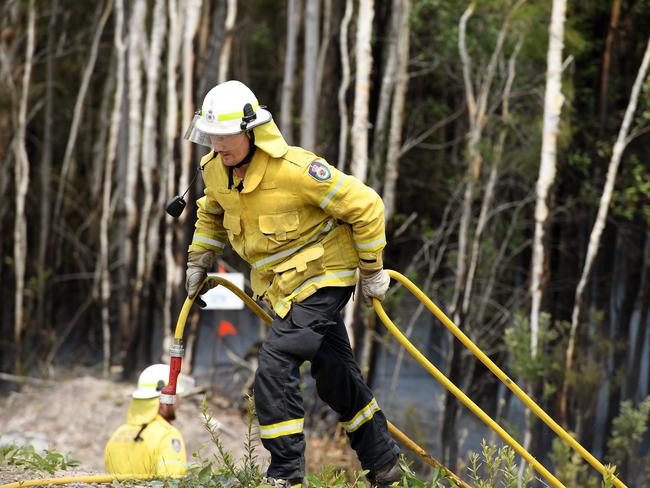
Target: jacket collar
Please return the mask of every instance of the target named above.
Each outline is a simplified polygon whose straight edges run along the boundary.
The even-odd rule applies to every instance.
[[[247,170],[244,180],[244,187],[241,193],[249,193],[256,189],[259,185],[266,171],[269,159],[269,155],[258,147],[257,151],[255,153]]]

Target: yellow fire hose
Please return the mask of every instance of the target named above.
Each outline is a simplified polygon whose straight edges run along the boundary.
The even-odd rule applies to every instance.
[[[558,436],[575,450],[604,477],[607,472],[606,468],[557,423],[522,390],[465,335],[420,289],[402,274],[393,270],[387,270],[390,276],[403,285],[421,301],[465,347],[469,350],[532,411],[552,429]],[[446,388],[515,450],[523,458],[554,487],[565,487],[562,483],[558,480],[477,405],[471,400],[417,350],[401,332],[386,314],[380,302],[374,298],[373,303],[375,311],[388,329],[417,361]],[[627,488],[625,484],[613,476],[613,483],[618,488]]]
[[[18,488],[36,486],[41,486],[62,485],[72,483],[97,483],[95,484],[111,483],[114,481],[125,481],[150,479],[154,477],[147,475],[88,475],[90,476],[66,477],[43,479],[35,479],[16,482],[0,485],[0,488]]]

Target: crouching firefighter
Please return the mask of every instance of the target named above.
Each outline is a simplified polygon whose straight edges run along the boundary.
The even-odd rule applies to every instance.
[[[251,267],[251,283],[255,299],[264,299],[275,311],[272,328],[259,353],[259,363],[254,384],[255,402],[263,445],[272,454],[266,482],[278,487],[301,486],[304,475],[304,411],[300,388],[299,366],[309,360],[319,396],[340,415],[340,421],[373,486],[387,486],[400,478],[398,463],[399,448],[388,433],[386,420],[372,392],[365,383],[351,350],[341,312],[351,296],[359,273],[362,293],[368,303],[372,298],[383,299],[389,286],[389,277],[382,265],[382,252],[385,245],[384,208],[381,198],[361,181],[334,168],[322,158],[303,148],[288,146],[267,109],[259,104],[253,92],[239,81],[227,81],[209,90],[185,137],[211,149],[200,162],[206,194],[198,200],[196,228],[189,248],[186,281],[187,294],[191,297],[206,291],[197,289],[228,242]]]
[[[159,399],[161,390],[166,386],[169,378],[169,364],[154,364],[144,369],[139,376],[137,389],[133,392],[126,423],[115,430],[105,448],[104,461],[106,472],[114,474],[142,474],[157,477],[179,477],[187,474],[187,458],[184,440],[179,430],[170,424],[176,417],[175,410],[178,405],[178,396],[176,404],[161,404]],[[178,380],[176,392],[180,395],[190,390],[194,385],[194,378],[180,374]]]

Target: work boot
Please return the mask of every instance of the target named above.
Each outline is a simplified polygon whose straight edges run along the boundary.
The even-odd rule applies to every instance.
[[[370,482],[372,488],[387,488],[400,481],[402,476],[398,460],[391,466],[377,471],[373,473],[369,473],[367,477]]]
[[[294,480],[286,480],[278,479],[270,477],[264,477],[262,480],[263,483],[270,485],[275,488],[302,488],[302,479]]]

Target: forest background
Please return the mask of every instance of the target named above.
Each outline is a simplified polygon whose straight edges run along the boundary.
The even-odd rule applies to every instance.
[[[0,371],[17,375],[52,375],[53,365],[74,360],[61,351],[75,349],[75,361],[96,366],[99,374],[131,378],[168,344],[184,295],[185,252],[193,229],[194,200],[203,192],[200,179],[189,185],[201,153],[181,136],[208,89],[227,78],[243,80],[270,109],[289,143],[306,147],[375,188],[386,203],[387,231],[386,266],[408,275],[480,347],[523,386],[588,449],[642,478],[650,469],[642,443],[648,414],[650,338],[647,333],[650,298],[650,165],[648,159],[650,116],[649,52],[650,8],[649,0],[576,1],[488,0],[471,2],[438,0],[290,0],[286,1],[112,0],[92,2],[65,0],[3,0],[0,13]],[[496,419],[503,418],[511,395],[455,341],[449,341],[439,358],[448,377]],[[374,347],[397,351],[371,315],[358,308],[348,311],[358,357],[372,385]],[[441,460],[454,467],[458,461],[458,402],[448,394],[441,415]],[[412,331],[423,311],[396,285],[385,304],[397,323]],[[528,418],[523,443],[542,459],[550,454],[552,434]],[[164,202],[190,185],[188,210],[177,221],[163,213]],[[222,263],[227,269],[245,271],[247,266],[229,252]],[[422,351],[432,353],[432,345],[420,344]]]

